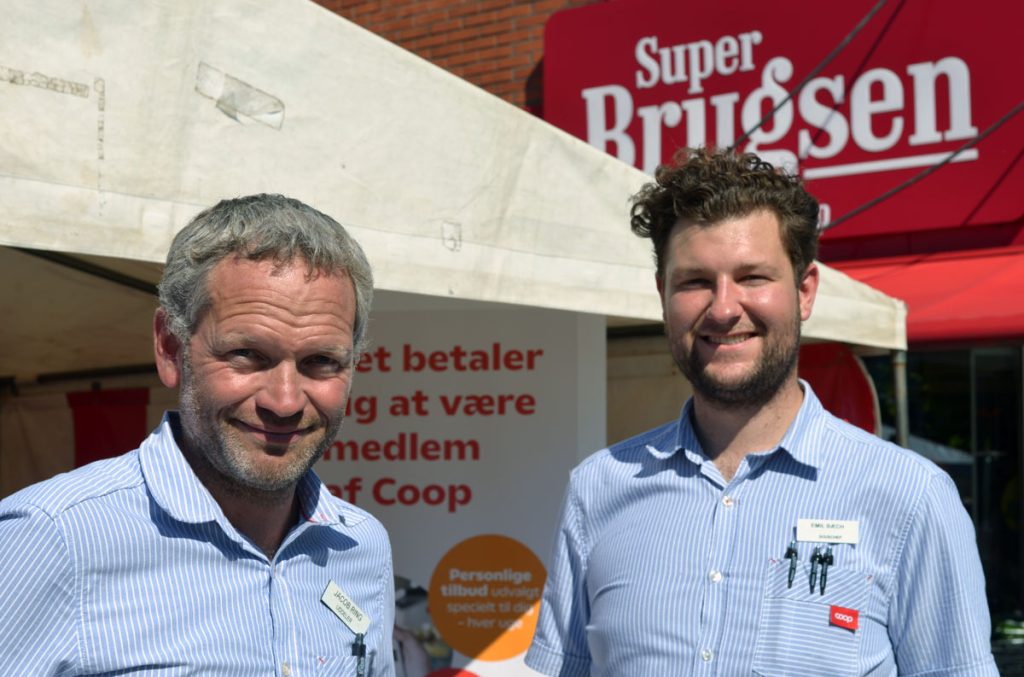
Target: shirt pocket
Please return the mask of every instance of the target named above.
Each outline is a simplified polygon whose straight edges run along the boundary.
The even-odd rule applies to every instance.
[[[833,566],[828,568],[825,594],[820,593],[821,577],[820,566],[814,591],[810,590],[810,566],[805,562],[799,565],[791,588],[788,581],[790,565],[788,560],[769,564],[753,664],[753,673],[768,677],[788,675],[834,677],[858,674],[858,662],[862,632],[861,624],[867,620],[864,613],[870,594],[870,579],[865,573],[852,569]],[[857,629],[853,630],[830,624],[831,606],[857,610],[860,614]]]

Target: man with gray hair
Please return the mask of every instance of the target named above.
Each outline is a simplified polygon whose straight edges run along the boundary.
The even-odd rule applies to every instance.
[[[311,469],[339,431],[372,299],[372,272],[360,247],[336,221],[298,201],[273,194],[226,200],[196,216],[173,240],[160,286],[160,306],[153,322],[157,371],[164,385],[179,388],[180,412],[170,412],[138,449],[31,486],[0,502],[0,581],[0,674],[49,675],[120,674],[303,675],[314,674],[393,675],[392,637],[394,594],[390,546],[383,526],[370,515],[330,494]]]

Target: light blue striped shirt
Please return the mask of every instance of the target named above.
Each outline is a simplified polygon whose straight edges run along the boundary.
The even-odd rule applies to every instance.
[[[594,454],[573,471],[564,503],[535,637],[525,662],[546,675],[602,677],[700,675],[997,675],[990,649],[990,620],[973,528],[949,476],[922,457],[881,440],[826,413],[806,382],[804,403],[777,449],[747,456],[729,483],[703,453],[691,424],[692,402],[686,405],[680,419]],[[835,544],[824,593],[810,590],[811,556],[820,543],[798,542],[797,570],[791,588],[786,553],[801,519],[857,521],[860,542]],[[833,612],[852,628],[831,624]]]
[[[354,633],[319,600],[331,579],[372,618],[366,639],[369,675],[393,675],[392,639],[394,593],[390,547],[385,529],[369,514],[332,496],[311,471],[298,485],[303,520],[289,532],[272,562],[230,524],[213,498],[195,476],[174,441],[168,418],[136,451],[75,470],[20,491],[0,503],[0,674],[7,676],[144,674],[157,675],[280,676],[355,675]]]

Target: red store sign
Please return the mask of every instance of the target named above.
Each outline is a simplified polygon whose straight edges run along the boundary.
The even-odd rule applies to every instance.
[[[545,40],[544,93],[545,118],[551,123],[650,173],[680,146],[733,146],[745,130],[754,130],[738,146],[800,173],[823,206],[823,221],[833,221],[922,172],[988,129],[1024,99],[1024,56],[1018,34],[1024,23],[1024,3],[1017,0],[889,0],[830,63],[812,78],[759,129],[757,123],[820,64],[876,5],[875,0],[828,2],[818,0],[691,2],[668,0],[617,0],[556,13],[547,24]],[[826,237],[845,237],[1012,222],[1024,215],[1024,116],[1021,112],[931,176],[831,230]]]

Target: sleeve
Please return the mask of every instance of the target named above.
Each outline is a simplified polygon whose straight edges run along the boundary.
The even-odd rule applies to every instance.
[[[378,648],[373,669],[373,675],[395,675],[395,658],[393,637],[395,620],[395,586],[393,570],[393,561],[390,543],[387,533],[384,532],[384,560],[386,565],[382,567],[381,584],[381,621],[378,625],[381,629]]]
[[[11,507],[0,504],[0,599],[0,675],[66,675],[75,673],[77,660],[76,608],[74,602],[74,577],[67,548],[58,527],[48,515],[32,507],[17,506]]]
[[[987,605],[984,578],[972,523],[950,478],[944,473],[933,477],[908,527],[901,554],[896,562],[895,582],[889,614],[889,632],[900,675],[926,674],[930,677],[981,675],[998,675],[990,647],[991,622]]]
[[[555,677],[585,677],[589,675],[590,659],[585,630],[589,620],[589,606],[585,582],[587,554],[581,513],[571,482],[563,500],[561,521],[556,535],[541,604],[538,622],[533,641],[525,659],[527,665],[543,674]]]

